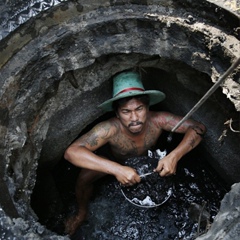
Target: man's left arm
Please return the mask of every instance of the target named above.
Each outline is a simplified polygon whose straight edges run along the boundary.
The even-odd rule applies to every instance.
[[[160,176],[168,176],[176,173],[177,164],[180,159],[186,154],[196,147],[202,140],[203,137],[206,131],[206,127],[202,124],[196,121],[192,120],[187,120],[174,132],[181,133],[185,133],[185,134],[182,140],[176,148],[169,153],[169,154],[159,161],[157,168],[154,171],[159,172]],[[171,114],[165,113],[164,113],[162,122],[166,121],[163,125],[163,129],[168,130],[173,129],[173,127],[182,119],[179,117]]]

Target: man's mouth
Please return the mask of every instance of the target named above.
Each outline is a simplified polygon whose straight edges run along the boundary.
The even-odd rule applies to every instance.
[[[135,122],[131,122],[128,126],[128,127],[132,127],[140,125],[144,124],[143,123],[139,121]]]

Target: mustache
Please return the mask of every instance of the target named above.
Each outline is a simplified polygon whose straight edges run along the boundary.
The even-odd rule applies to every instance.
[[[129,127],[133,126],[142,125],[144,123],[140,121],[135,121],[137,122],[132,122],[127,126]]]

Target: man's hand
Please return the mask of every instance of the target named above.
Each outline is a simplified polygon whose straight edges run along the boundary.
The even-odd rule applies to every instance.
[[[131,186],[135,184],[140,182],[141,180],[140,176],[138,175],[136,170],[130,167],[126,166],[122,166],[120,170],[115,175],[116,178],[122,185],[127,186]]]
[[[159,175],[163,177],[164,176],[168,176],[172,175],[176,173],[177,163],[177,161],[175,157],[170,154],[159,160],[158,165],[156,169],[154,169],[154,171],[159,173]]]

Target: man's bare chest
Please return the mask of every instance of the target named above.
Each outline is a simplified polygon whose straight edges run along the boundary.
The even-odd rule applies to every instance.
[[[154,130],[150,128],[143,135],[134,137],[130,137],[121,133],[117,134],[111,141],[110,143],[113,153],[118,156],[122,158],[134,156],[139,156],[144,154],[150,149],[155,146],[156,143],[160,135],[160,130]]]

